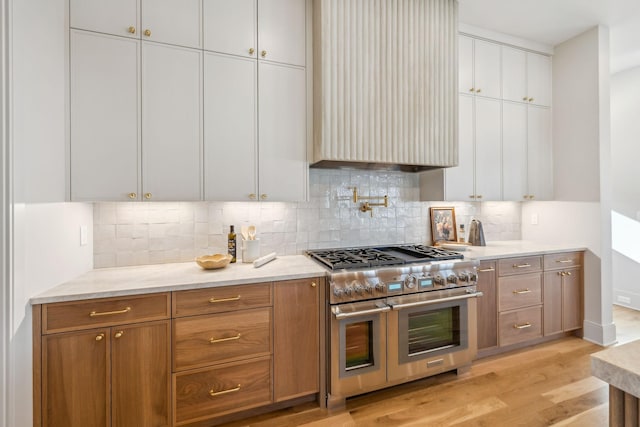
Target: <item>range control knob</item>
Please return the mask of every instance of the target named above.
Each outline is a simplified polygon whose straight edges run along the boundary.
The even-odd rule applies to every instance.
[[[473,282],[477,282],[477,274],[475,273],[468,273],[469,281],[473,283]]]
[[[382,282],[380,282],[375,285],[375,290],[379,292],[384,292],[386,288],[386,285]]]
[[[469,277],[468,273],[460,273],[458,276],[458,280],[461,282],[467,282],[469,281]]]
[[[458,278],[457,276],[452,274],[448,276],[447,281],[448,283],[455,284],[458,282]]]
[[[413,289],[416,287],[417,281],[416,277],[412,274],[411,274],[406,277],[404,282],[405,288],[412,289]]]
[[[365,289],[362,285],[358,284],[357,283],[354,287],[355,293],[358,294],[363,294],[365,290]]]
[[[344,290],[340,288],[334,287],[333,292],[334,296],[338,298],[342,297],[344,293]]]
[[[374,288],[370,283],[366,283],[366,285],[364,287],[364,291],[367,293],[372,294],[374,289]]]
[[[344,294],[347,296],[351,296],[353,293],[353,287],[349,286],[346,286],[344,289]]]
[[[433,280],[434,280],[435,285],[440,286],[444,286],[445,282],[443,277],[439,275],[435,276]]]

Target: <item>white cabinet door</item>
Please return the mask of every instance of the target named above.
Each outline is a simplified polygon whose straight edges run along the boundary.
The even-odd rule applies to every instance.
[[[139,38],[139,31],[140,19],[139,15],[140,7],[140,0],[70,0],[69,6],[70,22],[70,27],[135,38]]]
[[[201,30],[202,20],[201,11],[202,5],[201,0],[142,0],[142,22],[140,34],[143,40],[166,43],[195,48],[201,48]]]
[[[258,66],[259,84],[258,107],[259,125],[259,183],[261,200],[288,201],[300,201],[306,198],[308,164],[306,160],[306,73],[304,69],[282,65],[260,62]]]
[[[139,190],[139,77],[139,41],[77,30],[71,30],[70,35],[70,104],[71,126],[70,131],[71,199],[75,201],[86,200],[128,200],[131,193],[136,197]]]
[[[528,179],[529,195],[536,200],[553,200],[553,164],[552,147],[551,114],[549,108],[529,106],[528,111]]]
[[[257,58],[257,0],[203,0],[204,49],[212,51],[248,57]]]
[[[502,163],[503,175],[503,199],[509,201],[523,201],[528,194],[527,149],[527,114],[528,106],[522,103],[503,102],[502,137],[502,153],[503,159]]]
[[[526,73],[527,67],[527,53],[521,49],[517,49],[506,46],[502,46],[502,96],[504,100],[520,102],[527,102],[528,99]]]
[[[257,99],[257,60],[205,52],[204,63],[204,146],[205,200],[248,201],[257,199]]]
[[[529,103],[544,106],[550,106],[552,101],[552,71],[551,58],[547,56],[533,53],[527,53],[527,73],[528,91]]]
[[[148,200],[201,200],[201,168],[202,118],[202,86],[201,82],[202,58],[201,51],[174,46],[143,42],[142,53],[142,174],[143,199]]]
[[[492,99],[475,97],[475,195],[477,201],[494,201],[502,199],[501,186],[501,101]]]
[[[474,93],[473,70],[473,39],[465,36],[459,36],[458,38],[459,46],[458,44],[459,54],[459,80],[458,84],[460,93]]]
[[[459,95],[459,142],[458,146],[459,158],[458,166],[445,169],[445,196],[446,200],[460,200],[458,201],[474,200],[474,148],[474,101],[473,97],[465,95]]]
[[[480,40],[474,40],[474,86],[476,95],[495,98],[501,98],[501,77],[500,56],[501,52],[500,45]]]
[[[271,61],[302,66],[306,65],[306,0],[258,0],[258,40],[259,58]]]

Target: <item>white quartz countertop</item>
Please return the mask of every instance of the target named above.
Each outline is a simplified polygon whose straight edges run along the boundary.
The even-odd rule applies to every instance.
[[[635,396],[640,398],[640,364],[637,357],[640,353],[640,339],[626,344],[610,348],[591,355],[591,371],[593,375],[612,385],[617,388]]]
[[[511,257],[566,252],[587,250],[583,246],[568,244],[559,244],[541,243],[518,240],[516,241],[506,241],[488,242],[486,246],[469,246],[466,250],[462,252],[466,258],[472,258],[482,260]]]
[[[204,270],[194,262],[94,269],[72,280],[55,287],[30,299],[30,304],[39,304],[96,298],[202,288],[284,280],[301,279],[326,275],[327,270],[304,255],[293,256],[279,256],[274,260],[258,268],[254,268],[252,263],[233,263],[222,269],[212,270]]]

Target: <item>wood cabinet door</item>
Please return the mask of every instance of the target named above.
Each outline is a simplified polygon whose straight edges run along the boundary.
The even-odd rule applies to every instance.
[[[544,307],[544,336],[563,332],[563,288],[561,271],[552,271],[544,273],[544,289],[543,293]]]
[[[274,401],[281,401],[318,392],[319,388],[319,332],[320,300],[319,291],[321,287],[317,279],[297,280],[278,282],[274,286]]]
[[[202,0],[142,0],[142,21],[140,33],[143,40],[147,40],[195,48],[201,48]]]
[[[458,166],[445,169],[445,198],[448,200],[459,200],[461,201],[474,200],[474,110],[474,97],[460,94],[459,99],[459,118],[458,127],[459,131],[458,160]]]
[[[563,279],[562,296],[562,318],[563,330],[566,331],[582,328],[583,319],[582,308],[583,303],[582,290],[582,268],[573,268],[564,270],[566,275],[561,278]]]
[[[111,328],[112,352],[112,417],[114,426],[123,427],[146,427],[169,426],[171,421],[170,410],[171,371],[170,366],[171,355],[170,348],[170,320]]]
[[[459,73],[459,77],[458,84],[460,93],[470,94],[474,94],[473,69],[473,39],[466,36],[459,36],[458,39]]]
[[[503,200],[508,201],[520,201],[525,200],[524,196],[528,195],[527,154],[527,105],[522,103],[503,102],[502,127],[502,167],[503,179],[502,183],[503,193]]]
[[[549,56],[533,53],[527,53],[527,80],[529,103],[542,106],[551,106],[552,102],[552,68],[551,59]]]
[[[527,68],[527,53],[523,50],[514,48],[507,46],[501,46],[502,60],[502,99],[506,100],[524,103],[528,101],[526,72]]]
[[[203,45],[205,50],[253,58],[257,58],[257,0],[203,0]]]
[[[87,331],[46,335],[42,337],[42,425],[49,427],[88,426],[96,427],[111,426],[110,377],[111,373],[109,359],[110,350],[109,329],[95,329]]]
[[[135,38],[139,38],[139,33],[140,19],[139,15],[140,7],[140,0],[70,0],[69,5],[69,11],[70,27],[121,36]]]
[[[204,191],[206,200],[235,201],[245,201],[256,200],[258,191],[257,174],[258,167],[257,124],[257,64],[255,60],[205,52],[204,57]]]
[[[140,41],[77,30],[72,30],[70,36],[70,94],[71,134],[70,151],[71,199],[75,201],[107,200],[120,201],[130,200],[130,194],[137,198],[139,190],[139,144],[140,134],[138,125],[140,109],[139,104],[139,51]]]
[[[144,200],[158,201],[169,200],[201,200],[202,165],[201,161],[202,141],[202,51],[173,46],[144,42],[142,48],[142,181]]]
[[[486,97],[497,98],[501,98],[501,50],[500,45],[476,39],[474,42],[474,80],[475,94]]]
[[[528,180],[529,195],[533,196],[535,200],[553,200],[553,166],[552,143],[551,114],[550,109],[544,107],[528,106],[527,130],[528,134],[527,140]]]
[[[483,293],[482,297],[478,298],[477,311],[477,319],[478,349],[480,350],[497,346],[498,345],[497,306],[497,286],[496,261],[482,261],[477,271],[478,277],[477,290]]]
[[[301,68],[263,62],[258,63],[259,86],[258,101],[259,176],[260,199],[266,201],[300,201],[306,199],[308,171],[306,148],[307,147],[306,100],[306,71]]]
[[[305,66],[306,62],[306,0],[258,0],[258,49],[259,59],[301,66]]]
[[[497,201],[502,199],[502,185],[501,161],[501,106],[502,102],[498,100],[476,97],[475,102],[475,195],[477,201]]]

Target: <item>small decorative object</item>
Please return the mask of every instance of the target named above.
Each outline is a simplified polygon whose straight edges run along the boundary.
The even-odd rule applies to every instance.
[[[435,245],[448,242],[455,243],[457,242],[455,211],[453,207],[432,207],[430,210],[431,226],[432,240]]]
[[[198,265],[204,269],[218,269],[226,267],[231,261],[233,257],[228,254],[214,254],[212,255],[206,255],[200,256],[195,259]]]

